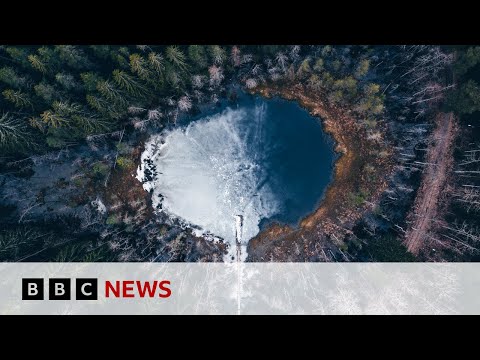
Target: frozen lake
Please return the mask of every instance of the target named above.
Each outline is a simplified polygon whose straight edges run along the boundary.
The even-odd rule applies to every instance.
[[[243,94],[234,106],[224,105],[212,113],[196,118],[177,128],[151,137],[147,144],[137,176],[146,190],[152,191],[153,203],[157,211],[162,211],[174,218],[179,219],[199,235],[210,237],[214,241],[220,237],[230,245],[226,261],[236,261],[236,216],[242,215],[241,250],[241,261],[246,258],[246,243],[271,221],[295,225],[305,216],[315,209],[331,179],[335,155],[332,139],[323,132],[319,119],[311,116],[296,103],[278,99],[266,99]]]

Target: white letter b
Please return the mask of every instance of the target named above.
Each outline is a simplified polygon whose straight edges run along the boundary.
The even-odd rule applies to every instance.
[[[28,296],[34,296],[38,294],[38,290],[37,285],[36,283],[28,283]]]
[[[60,296],[65,294],[64,284],[62,283],[55,283],[55,296]]]

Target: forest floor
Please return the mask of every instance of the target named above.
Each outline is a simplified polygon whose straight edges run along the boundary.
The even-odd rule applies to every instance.
[[[456,129],[454,113],[439,113],[436,117],[436,127],[431,136],[430,144],[427,151],[421,183],[412,210],[407,219],[411,224],[405,235],[405,243],[408,249],[412,254],[417,255],[425,247],[428,242],[427,240],[431,237],[430,233],[434,228],[434,224],[440,215],[441,197],[442,193],[447,186],[448,172],[453,163],[453,141],[455,137]]]
[[[297,101],[314,116],[318,116],[321,120],[325,131],[333,137],[336,143],[335,151],[341,155],[335,164],[333,179],[317,209],[302,220],[299,226],[294,228],[288,225],[272,224],[262,231],[248,243],[248,261],[325,261],[350,260],[343,250],[347,250],[348,246],[346,239],[353,236],[351,229],[364,212],[375,207],[380,195],[387,186],[389,175],[393,172],[392,150],[381,141],[369,138],[366,129],[344,109],[327,104],[322,93],[308,91],[301,85],[279,87],[260,87],[254,91],[266,97],[277,96],[289,100]]]

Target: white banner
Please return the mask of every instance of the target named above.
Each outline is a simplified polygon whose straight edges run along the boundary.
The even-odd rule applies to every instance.
[[[0,314],[480,314],[480,264],[474,263],[241,263],[235,264],[213,263],[0,263]]]

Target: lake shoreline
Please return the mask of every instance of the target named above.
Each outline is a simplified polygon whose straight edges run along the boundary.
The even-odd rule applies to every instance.
[[[325,95],[319,92],[311,93],[300,84],[279,86],[275,85],[260,86],[250,92],[269,98],[277,96],[287,100],[297,101],[300,105],[321,121],[324,131],[334,139],[335,144],[334,149],[338,156],[334,166],[332,182],[328,186],[319,205],[313,212],[302,219],[298,228],[276,223],[270,225],[248,242],[248,261],[268,261],[272,258],[276,261],[326,261],[337,256],[345,257],[341,248],[346,249],[348,240],[353,234],[351,230],[358,219],[360,219],[365,210],[374,208],[382,192],[387,186],[387,181],[393,169],[392,152],[383,143],[367,139],[366,129],[362,126],[344,109],[326,104]],[[365,194],[364,201],[358,201],[358,193]],[[324,255],[318,258],[318,254]]]

